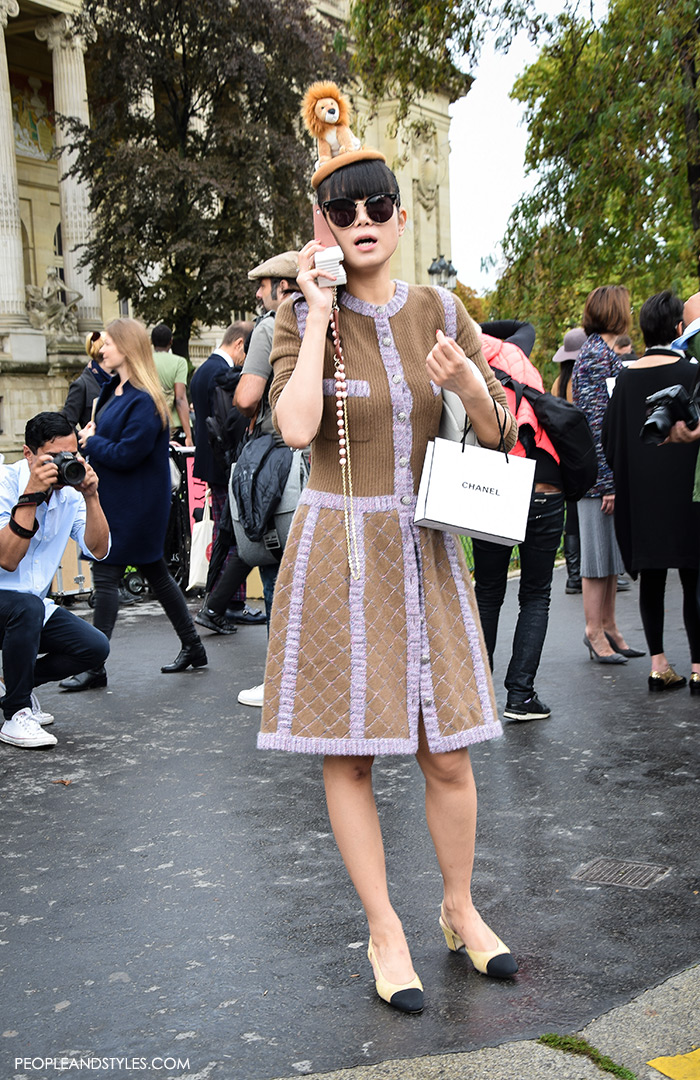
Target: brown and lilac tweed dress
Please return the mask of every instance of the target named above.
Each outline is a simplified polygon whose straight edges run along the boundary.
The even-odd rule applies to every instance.
[[[272,612],[259,747],[320,754],[362,755],[415,753],[418,746],[418,725],[422,718],[431,752],[451,751],[501,734],[473,588],[458,537],[413,525],[417,489],[427,442],[437,434],[442,406],[440,390],[427,377],[425,361],[439,327],[457,340],[480,368],[494,397],[506,407],[505,395],[482,356],[478,335],[462,304],[446,291],[397,282],[395,296],[387,306],[375,307],[346,293],[341,295],[340,326],[348,384],[348,426],[354,495],[353,504],[361,570],[358,581],[349,572],[338,449],[332,345],[327,343],[324,371],[324,407],[320,427],[311,447],[311,475],[297,510],[279,572]],[[291,298],[278,310],[271,361],[275,372],[270,396],[274,406],[296,362],[307,313],[305,301]],[[516,439],[514,423],[507,447]]]

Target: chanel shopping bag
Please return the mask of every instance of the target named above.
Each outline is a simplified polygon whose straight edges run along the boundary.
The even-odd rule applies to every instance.
[[[524,540],[534,480],[535,461],[529,459],[473,445],[463,445],[459,442],[438,438],[428,443],[418,494],[414,522],[419,525],[512,546]]]

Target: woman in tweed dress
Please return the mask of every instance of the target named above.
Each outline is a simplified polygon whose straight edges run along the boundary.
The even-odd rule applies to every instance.
[[[476,818],[476,795],[467,746],[500,734],[488,664],[469,575],[459,543],[452,535],[414,526],[415,498],[427,442],[437,434],[442,407],[441,386],[460,394],[481,444],[497,447],[501,426],[509,449],[517,433],[503,393],[482,356],[476,327],[453,294],[391,280],[389,264],[406,224],[395,177],[376,152],[359,151],[337,160],[318,186],[318,198],[336,242],[343,250],[348,285],[339,294],[339,329],[346,370],[347,414],[336,394],[333,342],[328,330],[334,289],[318,287],[314,257],[324,246],[313,240],[300,251],[298,283],[303,295],[286,301],[278,311],[271,361],[275,372],[270,394],[277,424],[288,446],[312,446],[312,470],[288,539],[273,604],[260,747],[323,754],[327,803],[336,841],[367,915],[370,932],[369,954],[379,995],[401,1011],[419,1012],[424,1001],[399,918],[389,900],[382,840],[370,773],[374,755],[415,753],[426,782],[426,812],[445,886],[440,922],[450,949],[466,946],[477,969],[504,978],[518,970],[511,953],[475,910],[470,893]],[[352,477],[343,493],[343,471]]]

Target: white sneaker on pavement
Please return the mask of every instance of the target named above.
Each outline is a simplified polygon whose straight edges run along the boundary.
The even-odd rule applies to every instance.
[[[39,701],[35,693],[31,692],[31,713],[40,725],[47,726],[54,722],[54,715],[46,712],[41,709]],[[6,690],[4,679],[0,678],[0,697],[4,697]]]
[[[264,683],[242,691],[238,695],[238,702],[248,706],[259,707],[263,707],[264,689]]]
[[[30,708],[25,708],[15,713],[10,720],[5,720],[0,731],[0,740],[19,747],[30,748],[48,747],[56,745],[58,741],[56,737],[44,730],[34,716]]]

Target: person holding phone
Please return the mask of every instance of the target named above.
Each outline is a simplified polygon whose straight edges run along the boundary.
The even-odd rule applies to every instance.
[[[312,183],[334,244],[342,249],[347,284],[344,288],[319,287],[319,278],[335,276],[315,264],[325,245],[314,239],[301,248],[297,281],[301,294],[284,302],[278,309],[271,360],[274,373],[270,394],[275,424],[289,447],[311,446],[311,474],[295,517],[280,568],[272,613],[259,747],[321,755],[327,804],[336,842],[369,921],[369,955],[379,996],[399,1011],[420,1012],[424,999],[422,984],[414,969],[401,920],[389,897],[381,828],[371,785],[374,756],[415,754],[425,779],[427,818],[444,883],[439,923],[450,950],[466,949],[478,971],[497,977],[512,977],[518,965],[507,947],[485,923],[472,902],[470,887],[475,838],[476,794],[467,747],[501,733],[476,603],[461,546],[453,535],[413,525],[417,489],[428,440],[438,434],[444,386],[460,395],[481,444],[498,447],[501,428],[511,449],[517,433],[503,392],[481,354],[478,329],[451,292],[392,280],[390,262],[408,223],[396,179],[378,151],[359,150],[334,159],[317,170]]]

